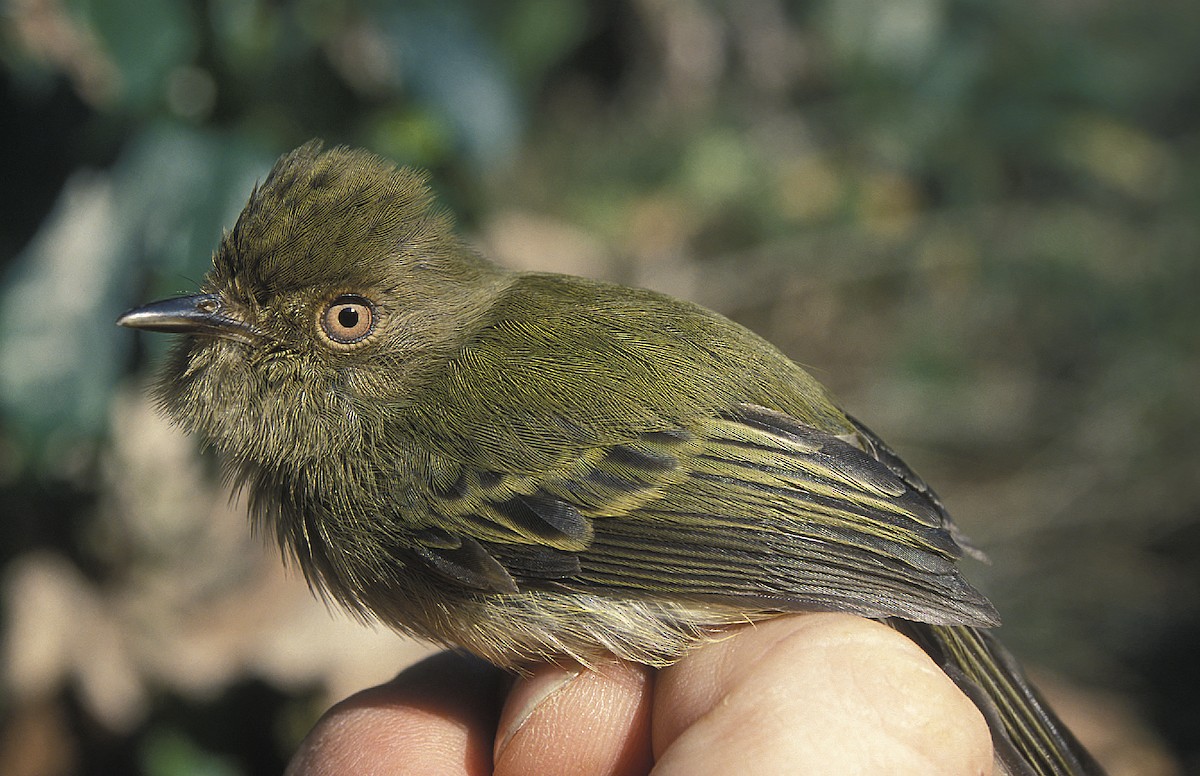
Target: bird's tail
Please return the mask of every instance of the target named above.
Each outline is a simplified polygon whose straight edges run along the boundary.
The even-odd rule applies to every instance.
[[[982,711],[991,730],[998,766],[1013,776],[1103,776],[1104,771],[1055,714],[1027,679],[1018,663],[1004,647],[986,630],[965,626],[939,626],[892,619],[889,624],[915,640],[946,672]]]

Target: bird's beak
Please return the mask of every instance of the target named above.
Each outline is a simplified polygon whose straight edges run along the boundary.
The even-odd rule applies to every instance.
[[[252,326],[239,318],[229,314],[220,296],[216,294],[201,294],[171,298],[151,303],[126,311],[115,322],[122,326],[153,331],[215,336],[247,342],[251,342],[259,337],[259,332]]]

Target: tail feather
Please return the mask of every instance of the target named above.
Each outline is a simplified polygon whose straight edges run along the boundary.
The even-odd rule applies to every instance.
[[[991,730],[998,763],[1012,776],[1103,776],[1104,771],[1053,712],[1025,676],[1023,670],[1007,650],[988,631],[968,626],[938,626],[895,619],[888,622],[919,644],[980,708]]]

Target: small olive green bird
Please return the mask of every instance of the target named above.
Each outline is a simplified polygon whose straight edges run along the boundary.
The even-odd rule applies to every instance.
[[[186,334],[164,369],[157,395],[170,418],[220,451],[250,495],[254,519],[273,530],[313,587],[358,615],[437,642],[461,646],[502,667],[517,668],[568,657],[590,664],[608,655],[663,667],[727,625],[803,610],[838,610],[884,620],[916,640],[981,708],[992,729],[999,764],[1012,774],[1093,774],[1101,770],[1030,686],[1009,654],[984,630],[998,624],[996,610],[959,573],[955,561],[971,548],[930,488],[869,430],[837,407],[815,380],[763,339],[715,313],[661,294],[562,275],[505,271],[479,257],[456,236],[450,218],[435,206],[423,175],[359,150],[329,149],[313,141],[279,159],[217,249],[201,293],[135,308],[117,321],[129,327]]]

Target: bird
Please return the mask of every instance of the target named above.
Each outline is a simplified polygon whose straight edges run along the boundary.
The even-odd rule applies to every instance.
[[[511,271],[488,261],[458,236],[452,216],[435,202],[426,174],[364,151],[314,140],[280,157],[213,253],[213,266],[197,292],[136,307],[117,319],[123,327],[181,334],[153,388],[159,405],[176,424],[219,452],[235,484],[247,490],[253,523],[276,539],[316,592],[360,617],[433,642],[461,647],[506,670],[570,659],[589,666],[613,657],[656,667],[669,665],[728,626],[801,611],[841,611],[881,620],[915,640],[979,707],[990,727],[1000,772],[1016,774],[1100,774],[1101,768],[1041,697],[991,631],[1000,623],[996,608],[961,575],[959,559],[982,555],[958,528],[935,492],[869,428],[839,407],[815,379],[766,340],[713,311],[660,293],[567,275]]]

